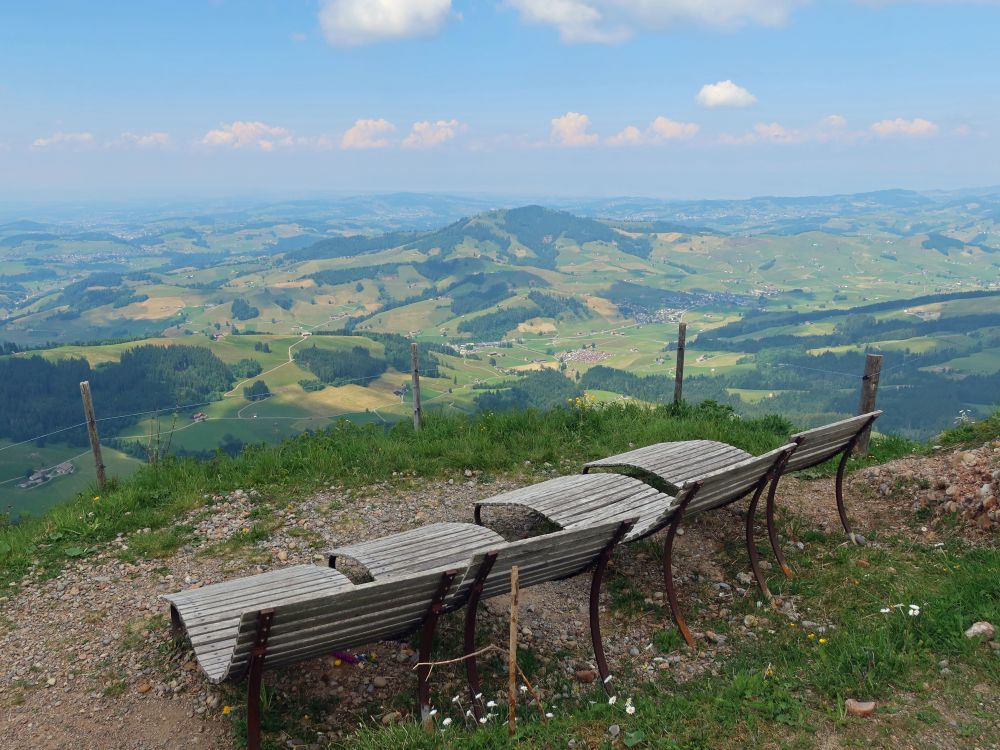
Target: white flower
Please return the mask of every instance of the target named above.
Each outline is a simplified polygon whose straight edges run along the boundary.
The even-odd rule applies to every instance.
[[[452,700],[452,703],[458,703],[460,699],[460,695],[456,695]]]
[[[487,723],[488,719],[488,717],[483,717],[479,720],[480,724],[484,724]]]
[[[617,701],[617,696],[612,695],[608,700],[608,704],[610,705],[614,705]]]
[[[491,700],[486,704],[487,708],[493,708],[497,706],[496,702],[492,700]]]
[[[438,713],[437,709],[431,709],[429,713],[428,714],[429,717],[433,717],[434,716]]]
[[[451,725],[452,721],[451,717],[446,717],[442,722],[442,727],[447,727]]]
[[[628,715],[634,715],[636,711],[635,707],[631,705],[626,705],[625,710]]]
[[[547,712],[545,715],[546,718],[551,719],[555,716],[554,715],[552,712]]]
[[[523,693],[527,692],[528,689],[526,685],[523,685],[519,686],[519,690],[522,694]]]
[[[911,616],[920,616],[920,606],[913,604],[909,604],[908,614]]]
[[[476,700],[480,700],[483,696],[484,695],[480,692],[478,693],[476,693],[475,698]]]
[[[887,613],[888,613],[892,610],[888,607],[885,607],[880,609],[880,612],[884,614]]]
[[[466,711],[465,716],[468,718],[473,718],[474,716],[474,712],[470,709]]]

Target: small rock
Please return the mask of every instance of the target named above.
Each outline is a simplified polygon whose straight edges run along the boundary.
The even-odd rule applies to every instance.
[[[596,671],[591,670],[577,670],[574,675],[576,680],[585,684],[593,683],[597,677]]]
[[[755,627],[759,625],[760,619],[753,615],[746,615],[743,621],[745,626],[749,628]]]
[[[608,734],[613,738],[617,737],[620,733],[620,725],[614,724],[608,727]]]
[[[714,631],[709,630],[705,632],[705,638],[719,645],[725,644],[727,637],[723,635],[715,633]]]
[[[463,472],[465,477],[469,478],[473,476],[473,474],[472,470],[467,468]]]
[[[971,639],[981,637],[987,640],[993,640],[995,633],[995,628],[991,623],[984,621],[980,621],[975,623],[965,631],[965,637]]]
[[[858,559],[854,561],[856,566],[862,568],[867,569],[871,567],[871,564],[866,560],[862,559]]]
[[[280,550],[277,555],[278,560],[283,561],[287,561],[288,557],[288,553],[284,550]]]
[[[845,701],[845,708],[847,713],[853,716],[865,718],[873,715],[876,707],[876,703],[872,701],[859,701],[852,698]]]
[[[641,653],[639,649],[638,648],[633,646],[629,650],[629,655],[633,657],[638,657]]]
[[[137,692],[141,694],[145,694],[149,692],[152,688],[151,684],[147,682],[138,685]]]
[[[401,720],[402,716],[400,712],[395,711],[384,714],[381,718],[381,723],[386,726],[389,726],[397,723]]]
[[[377,676],[373,678],[372,683],[376,688],[383,688],[387,686],[387,679],[382,676]]]

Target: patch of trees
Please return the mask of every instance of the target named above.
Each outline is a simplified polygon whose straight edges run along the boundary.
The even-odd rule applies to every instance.
[[[218,399],[231,386],[232,376],[228,367],[207,348],[178,345],[168,346],[144,345],[124,352],[119,362],[92,367],[85,359],[75,358],[53,361],[37,356],[0,359],[0,437],[18,441],[78,423],[81,418],[79,382],[89,379],[98,417],[108,417]],[[137,417],[125,417],[103,422],[102,433],[110,434],[137,421]],[[53,439],[81,444],[87,440],[85,428],[60,433]]]
[[[564,405],[570,400],[582,395],[582,388],[556,370],[546,369],[530,373],[507,388],[477,395],[475,399],[475,406],[481,411],[500,411],[529,408],[542,410]]]
[[[294,304],[294,299],[286,296],[282,296],[274,299],[274,303],[278,306],[287,311],[291,309]]]
[[[305,247],[291,250],[285,254],[286,260],[293,262],[309,260],[340,258],[370,253],[401,246],[418,238],[425,233],[410,231],[397,231],[375,236],[358,235],[325,239]]]
[[[231,310],[233,318],[237,320],[247,320],[255,318],[259,316],[260,312],[258,308],[249,304],[244,298],[240,297],[234,299],[231,305]]]
[[[316,392],[325,389],[326,385],[323,381],[316,379],[301,379],[297,382],[306,392]]]
[[[459,332],[468,334],[473,340],[484,341],[500,340],[506,333],[521,324],[535,317],[558,317],[566,312],[581,316],[589,315],[589,311],[584,304],[574,298],[557,296],[535,291],[528,293],[530,305],[503,309],[474,318],[461,321],[456,328]]]
[[[703,300],[701,296],[684,292],[670,291],[624,281],[616,281],[602,295],[621,308],[627,310],[631,309],[652,312],[664,307],[673,308],[682,308],[689,307]]]
[[[548,294],[532,290],[528,295],[528,299],[535,304],[541,317],[547,317],[556,318],[565,313],[569,313],[581,317],[589,317],[590,311],[586,304],[573,297]]]
[[[387,370],[388,366],[386,360],[373,357],[366,347],[356,346],[348,350],[333,351],[314,346],[297,350],[295,356],[296,361],[315,375],[322,382],[333,386],[337,386],[379,376]]]
[[[250,386],[244,387],[243,392],[246,399],[250,401],[258,401],[269,397],[271,393],[267,385],[264,381],[258,380],[253,382]]]
[[[507,283],[500,281],[488,285],[482,288],[472,287],[460,294],[455,294],[452,299],[451,309],[454,315],[462,315],[491,307],[511,295],[511,290]]]
[[[272,351],[269,345],[269,343],[265,342],[257,341],[254,345],[254,350],[259,352],[270,353]]]
[[[235,378],[246,378],[253,377],[260,374],[263,370],[261,363],[257,360],[250,358],[244,358],[233,364],[230,368]]]
[[[952,250],[961,250],[965,247],[965,243],[961,241],[936,232],[930,232],[928,236],[921,244],[922,248],[935,250],[946,256],[948,256]]]
[[[613,245],[623,252],[645,258],[651,254],[652,246],[649,237],[631,237],[621,233],[606,224],[590,219],[579,217],[567,212],[546,209],[539,206],[528,206],[503,212],[500,228],[516,236],[519,241],[534,252],[538,258],[537,265],[548,268],[555,268],[558,252],[555,240],[563,236],[581,245],[588,242],[602,242]],[[512,259],[512,262],[536,264],[532,259]]]

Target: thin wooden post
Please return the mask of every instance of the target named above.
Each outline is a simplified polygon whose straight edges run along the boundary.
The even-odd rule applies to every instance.
[[[89,381],[83,381],[79,384],[88,431],[95,462],[97,477],[97,483],[99,490],[104,491],[106,484],[105,466],[103,463],[100,443],[90,389]]]
[[[875,354],[866,354],[865,369],[860,391],[859,414],[864,414],[875,410],[877,394],[883,356]],[[856,456],[866,456],[869,448],[871,426],[869,425],[859,436],[855,449]]]
[[[511,567],[511,594],[509,644],[508,673],[508,736],[514,736],[516,727],[517,677],[517,644],[518,622],[518,601],[519,597],[518,580],[518,566]]]
[[[680,322],[678,328],[678,342],[676,359],[675,378],[674,403],[677,404],[682,400],[682,392],[684,361],[685,346],[686,340],[686,323]]]
[[[418,345],[412,342],[411,347],[412,373],[413,409],[413,423],[415,431],[420,431],[422,424],[422,415],[420,394]]]

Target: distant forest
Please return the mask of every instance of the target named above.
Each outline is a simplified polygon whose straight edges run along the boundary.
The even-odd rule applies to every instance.
[[[79,387],[81,381],[90,381],[95,405],[104,415],[133,413],[219,399],[231,387],[233,378],[229,368],[205,347],[144,345],[124,352],[119,362],[92,367],[85,359],[75,358],[53,361],[36,356],[0,358],[0,437],[18,441],[81,422],[83,417]],[[52,439],[80,444],[86,442],[86,430],[80,428],[59,434]],[[113,431],[137,421],[137,416],[114,419],[108,426]]]

